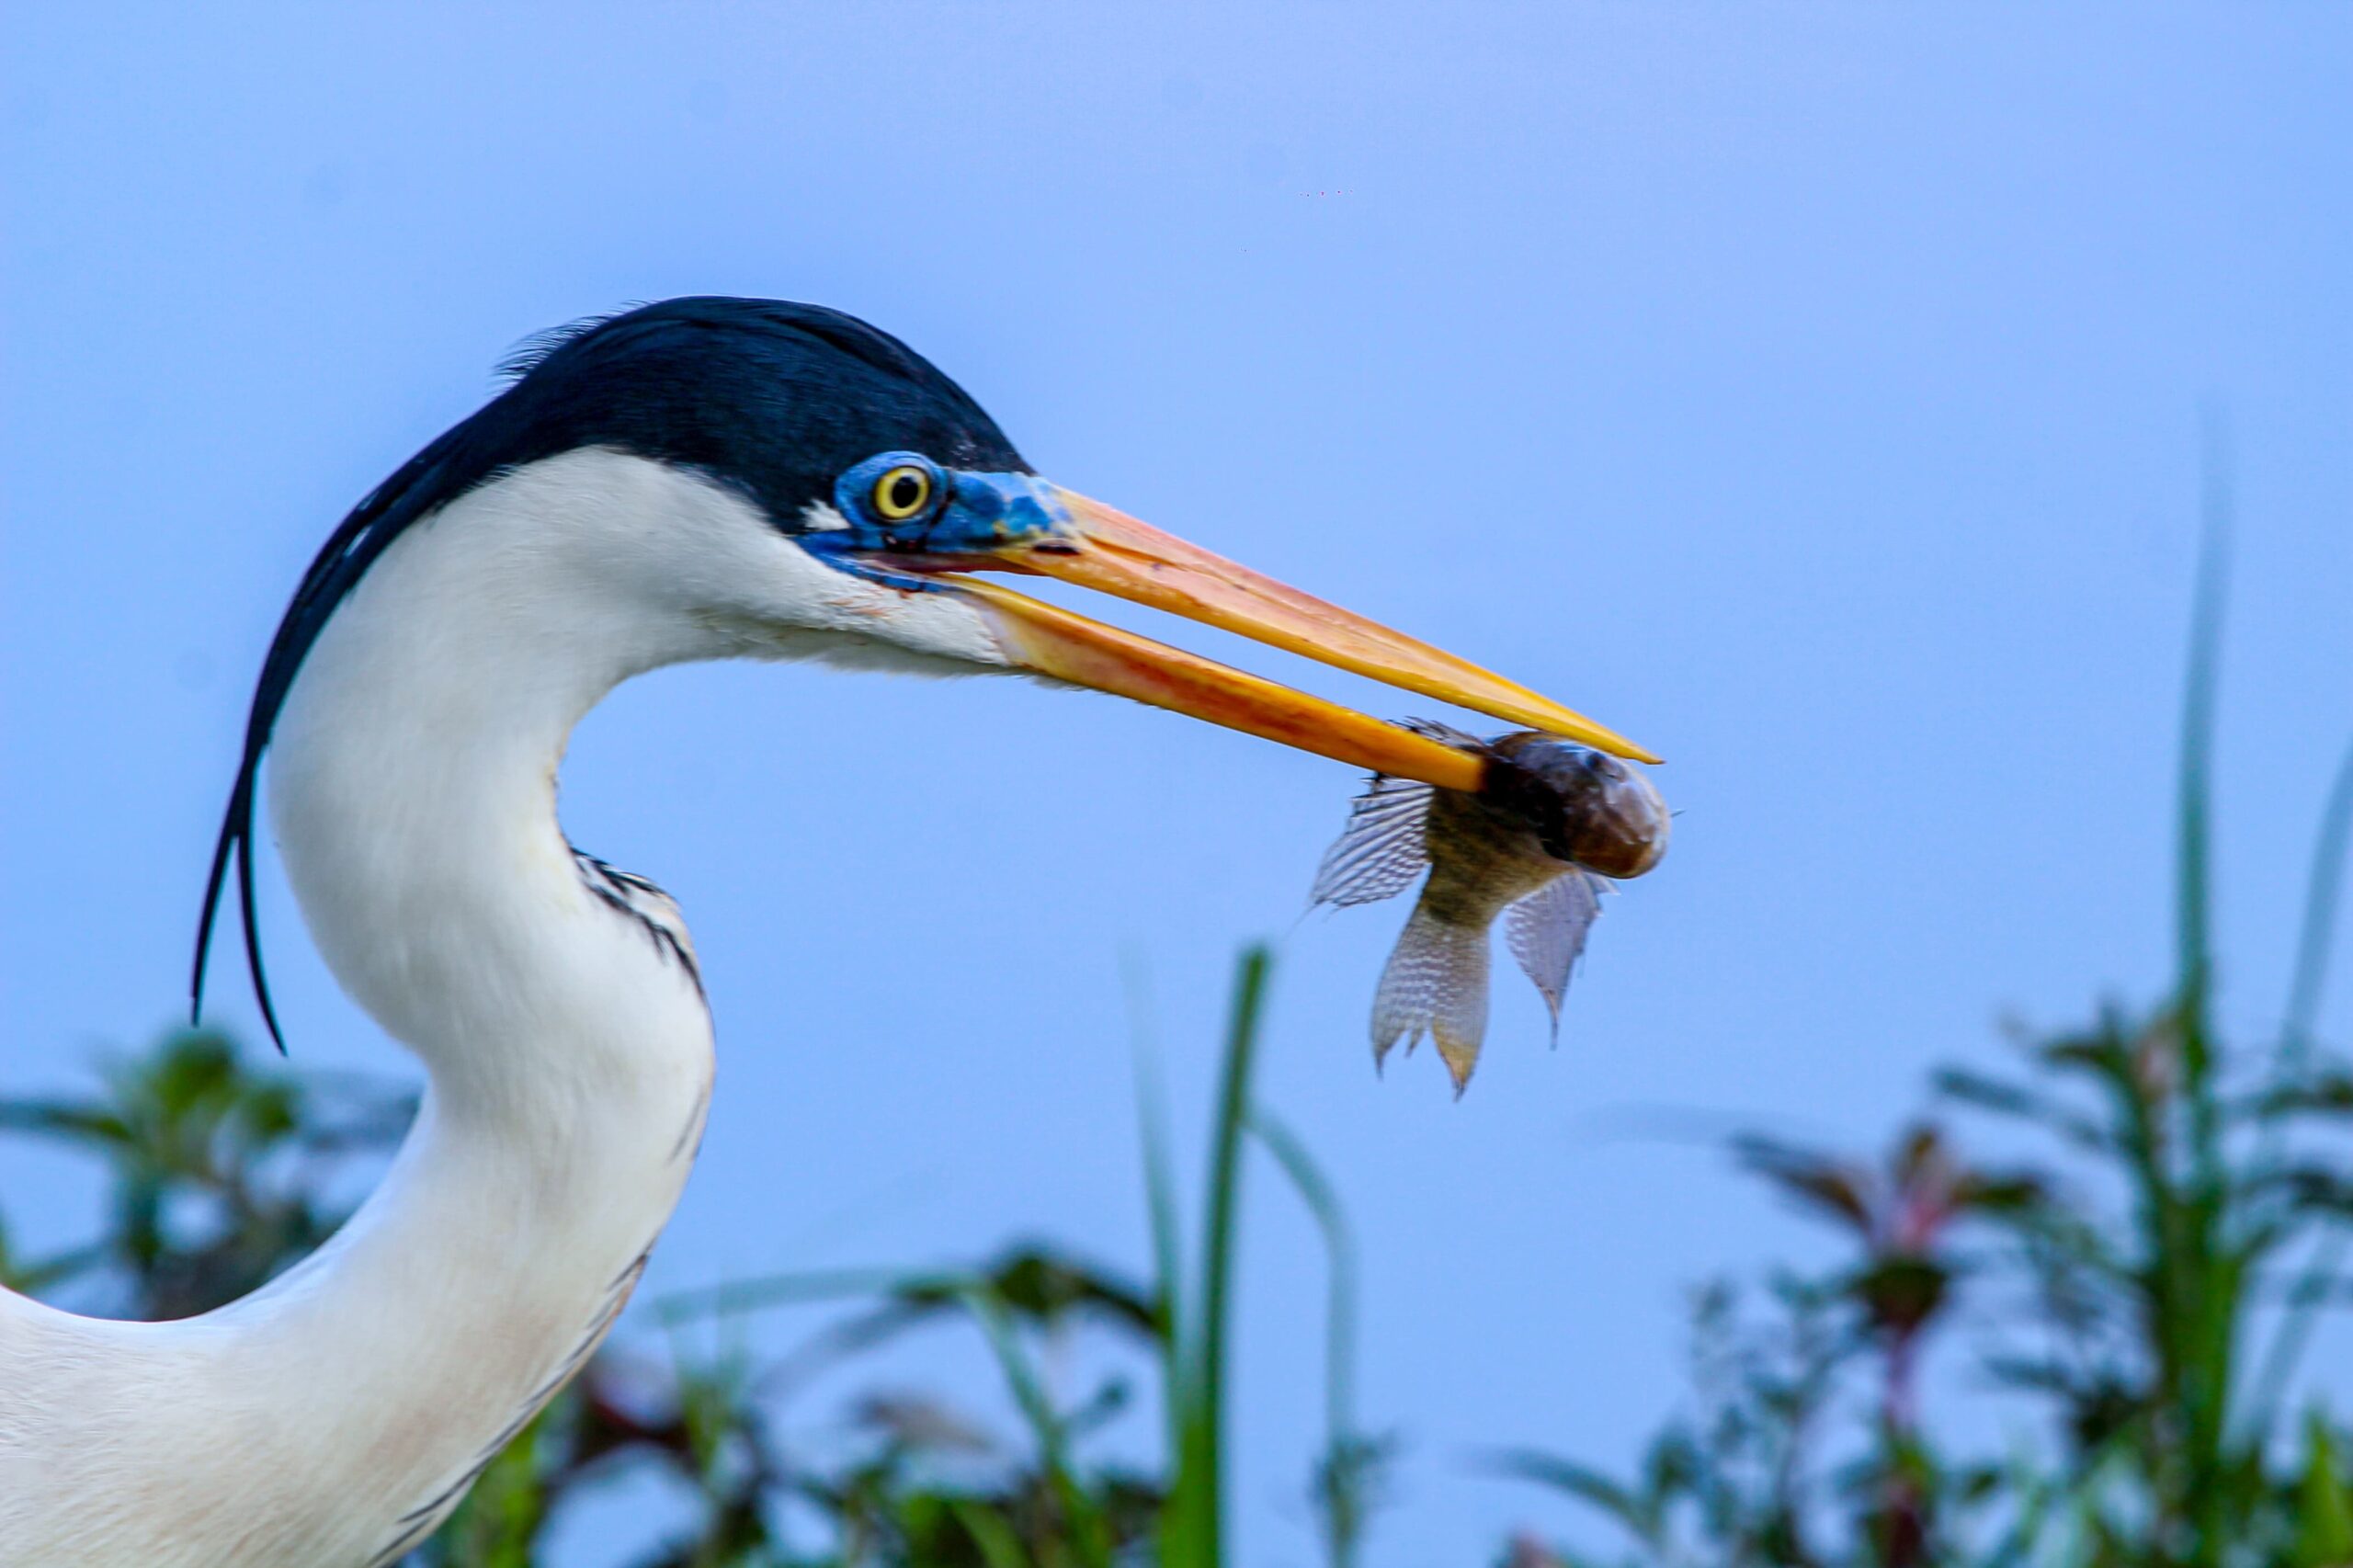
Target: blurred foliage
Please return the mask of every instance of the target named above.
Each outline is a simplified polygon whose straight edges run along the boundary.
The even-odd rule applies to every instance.
[[[250,1071],[229,1040],[215,1033],[192,1031],[170,1036],[145,1056],[102,1061],[100,1092],[86,1097],[0,1099],[0,1130],[53,1142],[98,1157],[108,1169],[108,1221],[98,1240],[50,1256],[18,1257],[0,1241],[0,1279],[87,1311],[149,1319],[185,1317],[249,1292],[293,1259],[313,1250],[338,1226],[347,1212],[328,1197],[339,1166],[357,1156],[381,1155],[397,1142],[414,1113],[414,1096],[365,1081],[321,1074],[304,1078]]]
[[[1529,1449],[1486,1455],[1484,1466],[1553,1489],[1604,1522],[1612,1543],[1599,1552],[1521,1534],[1504,1548],[1506,1568],[2336,1568],[2353,1564],[2353,1430],[2301,1376],[2318,1320],[2353,1303],[2353,1064],[2314,1037],[2353,816],[2353,754],[2326,800],[2279,1034],[2253,1043],[2225,1038],[2212,1009],[2208,777],[2218,572],[2201,588],[2180,769],[2176,978],[2160,1006],[2103,1008],[2078,1028],[2014,1034],[2007,1065],[1941,1071],[1932,1104],[1874,1158],[1851,1157],[1756,1136],[1733,1141],[1738,1165],[1837,1237],[1838,1262],[1695,1292],[1691,1395],[1625,1473]],[[685,1523],[636,1557],[644,1568],[1211,1568],[1227,1560],[1228,1335],[1248,1150],[1257,1148],[1308,1209],[1326,1247],[1325,1434],[1302,1489],[1329,1568],[1355,1568],[1396,1455],[1394,1439],[1360,1426],[1354,1409],[1356,1248],[1336,1193],[1302,1144],[1249,1090],[1269,963],[1253,949],[1239,966],[1197,1224],[1187,1233],[1150,1060],[1140,1090],[1152,1270],[1142,1282],[1048,1244],[1021,1244],[970,1266],[922,1273],[839,1272],[740,1281],[654,1304],[671,1355],[608,1346],[484,1474],[455,1517],[407,1568],[528,1568],[578,1496],[623,1481],[659,1487]],[[181,1317],[244,1294],[328,1237],[407,1127],[413,1099],[372,1082],[251,1065],[219,1035],[186,1032],[105,1068],[92,1096],[0,1101],[0,1131],[61,1143],[103,1163],[108,1214],[98,1240],[46,1256],[18,1256],[0,1231],[0,1279],[88,1311]],[[792,1397],[913,1333],[964,1331],[1004,1392],[994,1419],[933,1395],[867,1388],[824,1436],[786,1439],[780,1416]],[[833,1315],[787,1353],[756,1361],[743,1350],[746,1313],[813,1301]],[[1977,1451],[1931,1391],[1930,1356],[1949,1358],[1934,1385],[2015,1423],[2003,1452]],[[1109,1429],[1147,1394],[1165,1419],[1156,1459],[1120,1458]],[[1079,1336],[1109,1371],[1074,1390],[1051,1377]]]
[[[1605,1556],[1521,1537],[1506,1556],[1514,1568],[2019,1565],[2111,1568],[2341,1568],[2353,1562],[2353,1436],[2313,1388],[2301,1411],[2292,1397],[2318,1317],[2351,1304],[2353,1063],[2313,1038],[2353,820],[2353,753],[2348,753],[2324,805],[2279,1034],[2253,1043],[2226,1039],[2212,1010],[2209,773],[2221,574],[2210,552],[2194,621],[2177,795],[2176,971],[2168,998],[2145,1011],[2105,1006],[2085,1026],[2041,1035],[2016,1029],[2006,1070],[1949,1067],[1936,1074],[1933,1111],[1871,1162],[1747,1137],[1733,1143],[1740,1165],[1840,1237],[1845,1260],[1826,1271],[1776,1270],[1759,1290],[1716,1283],[1697,1299],[1691,1404],[1654,1438],[1631,1478],[1534,1450],[1492,1456],[1497,1468],[1562,1492],[1607,1519],[1623,1548]],[[1924,1406],[1922,1357],[1949,1328],[1973,1329],[1978,1342],[1955,1380],[2025,1428],[2012,1452],[1975,1455]],[[1995,1165],[1966,1155],[1945,1119],[1966,1118],[2008,1154]]]
[[[1391,1445],[1355,1427],[1348,1414],[1354,1281],[1346,1225],[1330,1186],[1299,1141],[1251,1105],[1249,1081],[1269,961],[1254,948],[1238,972],[1201,1217],[1189,1273],[1157,1103],[1144,1104],[1155,1272],[1142,1284],[1049,1244],[1018,1244],[970,1268],[896,1275],[867,1271],[745,1280],[654,1304],[674,1347],[667,1358],[609,1346],[485,1471],[456,1515],[405,1568],[526,1568],[540,1562],[567,1505],[592,1489],[625,1483],[658,1487],[688,1523],[633,1559],[644,1568],[1094,1568],[1153,1562],[1211,1564],[1223,1561],[1226,1344],[1245,1146],[1264,1143],[1335,1247],[1327,1442],[1304,1486],[1333,1568],[1351,1565]],[[50,1256],[15,1256],[0,1232],[0,1279],[80,1309],[146,1318],[184,1317],[244,1295],[329,1237],[396,1145],[415,1113],[414,1096],[373,1082],[251,1063],[217,1033],[181,1032],[138,1057],[106,1062],[99,1091],[86,1097],[0,1100],[0,1129],[60,1143],[104,1165],[109,1214],[101,1239]],[[801,1385],[919,1330],[961,1324],[987,1355],[1017,1424],[1010,1435],[940,1397],[869,1389],[824,1438],[789,1445],[779,1434],[779,1409]],[[783,1355],[757,1363],[740,1351],[696,1351],[706,1328],[740,1341],[744,1314],[788,1302],[842,1302],[838,1316]],[[1162,1462],[1141,1465],[1103,1451],[1108,1425],[1135,1403],[1139,1379],[1151,1379],[1167,1422]],[[1084,1334],[1119,1369],[1068,1397],[1044,1373]]]

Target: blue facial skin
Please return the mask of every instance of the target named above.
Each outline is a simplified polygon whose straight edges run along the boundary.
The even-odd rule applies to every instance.
[[[835,486],[834,503],[847,527],[797,535],[801,546],[845,572],[897,588],[936,591],[948,585],[917,574],[893,571],[860,558],[879,551],[907,555],[985,555],[1006,547],[1074,533],[1068,512],[1047,483],[1027,473],[949,471],[919,453],[886,451],[844,471]],[[930,505],[913,517],[893,521],[881,517],[873,506],[873,487],[882,475],[902,465],[920,468],[931,476]]]

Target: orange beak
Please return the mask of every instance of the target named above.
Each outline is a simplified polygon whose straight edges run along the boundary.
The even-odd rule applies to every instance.
[[[953,562],[960,568],[1042,574],[1215,627],[1416,693],[1645,763],[1660,759],[1615,732],[1498,675],[1206,551],[1080,494],[1033,479],[1032,483],[1066,526]],[[1009,658],[1021,667],[1082,687],[1113,693],[1376,771],[1458,790],[1478,789],[1483,759],[1357,711],[993,585],[960,575],[945,579],[986,611]]]

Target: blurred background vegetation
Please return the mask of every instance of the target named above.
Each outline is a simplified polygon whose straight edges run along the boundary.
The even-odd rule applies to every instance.
[[[2175,983],[2150,1005],[2103,1004],[2077,1027],[2016,1030],[2002,1059],[1946,1068],[1875,1157],[1736,1137],[1728,1153],[1838,1238],[1835,1265],[1708,1283],[1693,1292],[1689,1391],[1642,1454],[1624,1465],[1522,1448],[1471,1460],[1579,1500],[1594,1525],[1577,1546],[1526,1536],[1463,1545],[1463,1560],[1526,1568],[1986,1564],[2334,1568],[2353,1562],[2353,1429],[2299,1375],[2318,1319],[2352,1304],[2353,1063],[2314,1037],[2353,814],[2353,753],[2335,781],[2316,836],[2290,990],[2274,1039],[2227,1039],[2212,1008],[2208,765],[2220,573],[2204,574],[2181,733]],[[671,1333],[666,1360],[608,1346],[494,1467],[412,1568],[519,1568],[540,1562],[552,1523],[583,1493],[654,1475],[693,1499],[690,1526],[642,1549],[645,1568],[920,1565],[924,1568],[1206,1568],[1222,1562],[1228,1306],[1245,1167],[1259,1165],[1311,1209],[1328,1249],[1325,1441],[1298,1475],[1331,1568],[1360,1562],[1397,1446],[1353,1409],[1354,1252],[1341,1202],[1307,1149],[1250,1094],[1268,956],[1254,949],[1239,963],[1204,1191],[1178,1194],[1149,1060],[1139,1058],[1150,1265],[1134,1279],[1050,1244],[1019,1243],[959,1268],[774,1278],[638,1305]],[[110,1204],[102,1234],[51,1256],[0,1255],[8,1283],[83,1310],[155,1319],[194,1313],[250,1290],[330,1235],[408,1124],[414,1097],[396,1086],[257,1063],[221,1035],[189,1031],[106,1064],[86,1097],[0,1101],[0,1134],[59,1142],[104,1165]],[[786,1392],[926,1326],[963,1327],[1020,1417],[1010,1433],[940,1397],[867,1392],[824,1446],[787,1445],[772,1415]],[[745,1312],[830,1301],[826,1325],[780,1359],[754,1361],[722,1330]],[[1154,1450],[1141,1460],[1102,1440],[1112,1418],[1142,1402],[1163,1416]],[[1067,1346],[1083,1335],[1108,1373],[1073,1387]],[[1974,1441],[1986,1404],[2005,1414],[2002,1447]]]

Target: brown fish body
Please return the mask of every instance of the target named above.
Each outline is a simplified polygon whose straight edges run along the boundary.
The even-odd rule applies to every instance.
[[[1393,895],[1425,865],[1428,876],[1376,991],[1371,1031],[1377,1064],[1402,1038],[1410,1047],[1427,1033],[1446,1062],[1460,1096],[1476,1064],[1487,1020],[1490,929],[1504,917],[1514,955],[1545,996],[1557,1024],[1561,999],[1599,903],[1604,881],[1641,876],[1662,858],[1667,839],[1668,813],[1649,779],[1617,758],[1541,733],[1523,732],[1486,742],[1431,724],[1415,727],[1488,758],[1487,778],[1475,795],[1379,777],[1353,811],[1348,830],[1327,855],[1314,900],[1345,904]]]
[[[1434,789],[1423,827],[1430,870],[1417,906],[1436,920],[1485,931],[1506,906],[1572,869],[1570,864],[1550,854],[1522,813],[1466,792]]]

